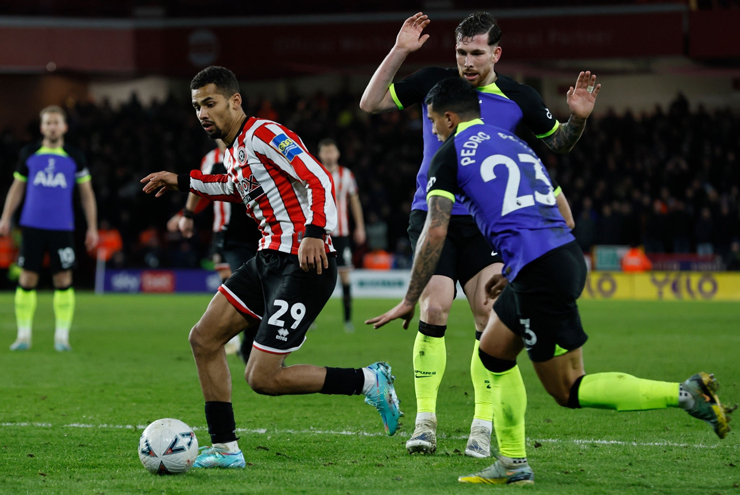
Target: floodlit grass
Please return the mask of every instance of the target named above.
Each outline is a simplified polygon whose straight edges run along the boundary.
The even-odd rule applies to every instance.
[[[76,318],[71,336],[72,354],[53,351],[53,317],[50,293],[40,293],[31,351],[12,353],[6,349],[16,336],[12,293],[0,293],[0,493],[87,493],[94,494],[143,493],[374,493],[477,493],[518,488],[458,485],[457,476],[479,470],[491,461],[462,457],[473,411],[473,390],[468,375],[474,327],[465,302],[455,302],[447,335],[448,362],[438,404],[439,450],[435,456],[422,457],[406,455],[404,444],[412,430],[415,411],[411,359],[414,331],[403,331],[398,323],[377,331],[362,326],[362,320],[390,308],[395,301],[355,300],[355,334],[343,333],[340,302],[331,300],[303,348],[287,361],[357,368],[382,359],[392,364],[405,418],[397,436],[386,437],[377,413],[359,397],[320,396],[268,397],[255,395],[243,380],[243,368],[235,357],[229,358],[234,382],[234,409],[248,468],[236,471],[192,470],[183,476],[159,477],[149,474],[140,464],[136,450],[141,427],[161,417],[176,417],[195,427],[201,446],[209,443],[197,377],[186,334],[208,304],[209,296],[97,296],[78,292]],[[528,453],[537,481],[526,493],[579,494],[740,494],[740,431],[720,442],[708,426],[677,410],[628,413],[560,408],[549,398],[536,378],[525,355],[519,360],[528,390]],[[587,372],[622,371],[643,377],[679,381],[700,370],[716,373],[722,384],[720,395],[726,402],[740,401],[740,305],[727,303],[582,302],[582,316],[590,339],[585,348]]]

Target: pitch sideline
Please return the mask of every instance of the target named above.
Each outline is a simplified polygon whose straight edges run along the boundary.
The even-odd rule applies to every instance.
[[[607,445],[653,447],[690,447],[704,449],[715,449],[719,445],[713,445],[666,442],[643,442],[597,439],[536,439],[528,438],[527,443],[531,445],[537,442],[544,443],[586,445]],[[386,433],[378,432],[351,431],[345,430],[340,431],[312,429],[303,430],[285,429],[273,429],[275,430],[238,428],[236,432],[260,435],[269,434],[329,435],[348,436],[385,437]],[[0,422],[0,427],[63,428],[84,428],[113,429],[144,430],[146,425],[126,425],[73,423],[58,425],[41,422]],[[441,434],[438,438],[453,440],[466,440],[469,436],[448,436]],[[401,437],[409,437],[407,432],[399,432],[394,436]],[[193,431],[207,431],[207,428],[194,426]]]

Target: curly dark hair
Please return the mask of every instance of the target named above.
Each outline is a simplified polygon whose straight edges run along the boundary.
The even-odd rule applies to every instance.
[[[239,85],[236,77],[233,72],[226,68],[218,66],[209,66],[198,73],[192,80],[190,84],[190,89],[195,90],[203,87],[209,84],[214,84],[225,97],[229,98],[233,95],[239,92]]]
[[[456,36],[456,40],[460,41],[472,38],[477,35],[484,34],[488,34],[488,45],[493,45],[498,44],[502,36],[502,32],[493,15],[487,12],[480,11],[471,14],[462,21],[457,27],[455,31]]]

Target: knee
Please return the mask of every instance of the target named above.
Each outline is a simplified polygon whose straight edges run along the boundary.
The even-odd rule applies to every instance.
[[[446,324],[449,312],[449,307],[446,305],[434,300],[427,300],[422,304],[421,310],[425,322],[435,325],[442,325]]]
[[[245,377],[247,382],[254,392],[263,395],[275,396],[280,395],[280,391],[276,377],[265,374],[253,369],[248,368],[245,372]]]
[[[188,339],[192,350],[195,356],[202,354],[206,354],[210,352],[217,351],[219,346],[214,345],[213,339],[209,339],[199,321],[191,330]]]
[[[580,384],[585,374],[576,379],[572,384],[564,384],[556,390],[548,390],[548,392],[555,400],[557,404],[563,407],[574,409],[580,408],[579,393]]]
[[[564,407],[568,407],[570,394],[568,390],[562,389],[564,390],[551,391],[547,391],[554,399],[558,405]]]

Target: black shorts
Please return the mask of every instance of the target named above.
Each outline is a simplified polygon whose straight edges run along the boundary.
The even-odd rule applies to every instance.
[[[333,245],[337,254],[337,266],[339,270],[347,270],[353,268],[352,259],[351,242],[349,237],[345,236],[340,236],[336,237],[332,236]]]
[[[530,358],[534,362],[546,361],[566,351],[574,350],[584,345],[588,338],[583,329],[576,301],[584,289],[587,274],[587,270],[582,251],[575,241],[551,251],[523,267],[515,279],[504,290],[494,304],[493,309],[503,323],[516,334],[521,336]]]
[[[329,299],[335,288],[337,275],[336,260],[334,256],[329,256],[329,268],[323,270],[320,276],[313,269],[306,273],[300,268],[297,256],[270,250],[263,250],[233,273],[218,289],[239,312],[246,316],[261,320],[253,345],[256,349],[275,354],[286,354],[298,350],[305,340],[305,336],[309,328]]]
[[[459,282],[463,286],[481,270],[494,263],[503,263],[502,259],[498,254],[494,254],[491,246],[479,230],[474,218],[468,215],[456,215],[451,217],[446,240],[434,275],[442,275]],[[408,233],[412,247],[414,251],[426,220],[427,212],[422,210],[413,210],[410,215]]]
[[[28,227],[22,227],[22,239],[18,262],[18,266],[22,269],[37,273],[41,272],[45,252],[49,251],[50,257],[52,274],[75,268],[76,260],[74,245],[74,236],[72,231],[66,231],[39,229]]]
[[[213,234],[212,250],[213,256],[213,261],[217,270],[228,266],[232,273],[256,255],[258,244],[254,243],[225,241],[224,232],[217,232]]]

